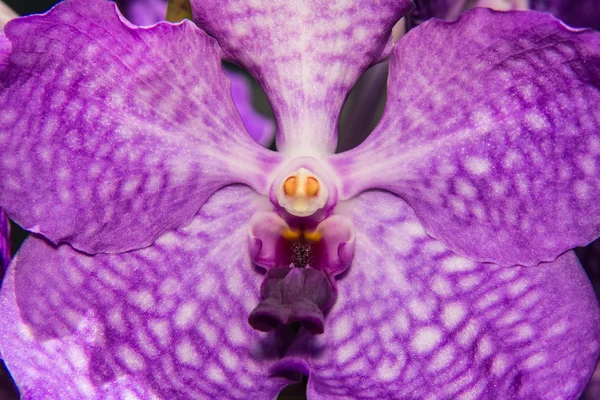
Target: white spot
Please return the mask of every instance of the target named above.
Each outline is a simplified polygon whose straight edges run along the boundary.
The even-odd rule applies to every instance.
[[[489,337],[485,336],[479,341],[477,348],[477,354],[479,358],[480,359],[484,359],[490,356],[493,352],[493,345],[490,340]]]
[[[524,361],[522,365],[526,369],[532,369],[537,367],[545,363],[546,361],[546,356],[542,353],[536,353]]]
[[[353,327],[353,323],[349,316],[345,315],[336,322],[333,328],[333,336],[336,341],[340,342],[349,337]]]
[[[197,304],[192,302],[183,304],[179,307],[176,313],[175,318],[175,323],[178,328],[184,329],[188,327],[192,324],[197,313]]]
[[[432,290],[437,294],[441,296],[450,296],[453,292],[451,283],[445,278],[441,276],[435,276],[432,281],[431,286]]]
[[[74,346],[70,347],[68,353],[68,357],[71,362],[76,369],[82,369],[86,367],[87,363],[87,359],[85,354],[82,349],[78,346],[74,345]]]
[[[454,329],[465,317],[467,312],[465,306],[458,302],[454,302],[445,305],[443,309],[441,317],[444,324],[446,328],[450,329]]]
[[[176,350],[177,359],[181,362],[185,364],[196,366],[199,364],[199,357],[194,346],[187,340],[182,342],[177,345]]]
[[[458,256],[450,256],[443,261],[442,266],[443,269],[449,272],[460,272],[467,271],[471,270],[475,268],[476,264],[475,262],[466,258]]]
[[[125,364],[128,369],[134,372],[140,371],[144,369],[145,365],[144,361],[136,351],[127,346],[121,346],[118,351],[118,354],[120,358]]]
[[[457,337],[459,343],[466,348],[470,346],[477,335],[479,331],[478,324],[474,321],[470,321],[460,332]]]
[[[207,323],[202,323],[200,324],[199,324],[197,329],[202,335],[210,346],[214,346],[216,344],[217,336],[217,335],[213,327]]]
[[[219,357],[223,365],[228,369],[232,371],[236,370],[239,364],[239,360],[237,356],[228,349],[224,347],[219,353]]]
[[[351,342],[339,347],[336,354],[336,359],[339,364],[343,364],[352,358],[358,353],[359,347],[355,343]]]
[[[505,372],[508,365],[504,355],[500,354],[498,354],[493,360],[490,369],[493,375],[500,376]]]
[[[528,112],[525,118],[527,124],[530,129],[538,131],[544,129],[548,127],[548,123],[547,118],[536,110]]]
[[[471,199],[475,198],[477,194],[477,191],[475,187],[468,181],[467,180],[462,178],[458,178],[456,181],[456,187],[457,191],[460,195],[465,197]]]
[[[473,113],[473,121],[476,127],[479,132],[487,132],[491,130],[493,125],[493,119],[491,113],[488,111],[478,111]]]
[[[491,169],[491,165],[488,159],[483,158],[474,156],[469,156],[465,162],[465,166],[468,171],[475,175],[480,175],[488,173]]]
[[[222,369],[215,365],[211,365],[208,369],[207,374],[209,378],[213,381],[217,383],[224,383],[225,381],[225,376],[222,370]]]
[[[432,351],[439,343],[441,339],[442,335],[441,331],[438,328],[431,326],[418,329],[416,333],[413,337],[411,344],[412,348],[418,353],[426,353]]]
[[[412,299],[409,303],[408,307],[412,315],[418,320],[425,321],[430,319],[432,310],[430,306],[424,302],[417,299]]]
[[[378,366],[376,372],[379,379],[386,382],[390,382],[398,378],[400,374],[405,363],[405,358],[403,354],[399,354],[398,358],[392,360],[388,358],[384,359]]]
[[[440,350],[435,356],[432,361],[429,367],[430,371],[434,372],[442,369],[448,366],[453,361],[455,353],[455,348],[451,345],[447,345]]]
[[[138,292],[134,292],[129,295],[130,300],[133,304],[138,306],[142,311],[147,311],[154,307],[155,303],[155,300],[152,293],[147,290],[143,290]]]
[[[157,338],[163,347],[168,345],[170,341],[170,337],[169,326],[168,322],[163,320],[150,320],[149,323],[149,327],[152,332]]]

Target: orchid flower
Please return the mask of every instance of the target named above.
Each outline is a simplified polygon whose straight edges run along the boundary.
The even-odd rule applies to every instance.
[[[571,248],[588,243],[600,235],[598,160],[600,152],[600,33],[570,28],[546,13],[471,10],[454,23],[431,20],[412,30],[391,48],[391,27],[413,7],[411,1],[192,1],[194,22],[160,23],[143,29],[127,22],[110,2],[67,0],[44,15],[11,20],[0,39],[0,143],[6,150],[0,157],[0,204],[12,219],[33,233],[14,257],[0,292],[0,352],[25,399],[107,399],[272,398],[301,374],[309,375],[307,398],[577,398],[589,380],[600,351],[600,313],[593,289]],[[335,155],[337,119],[348,91],[367,67],[391,56],[388,100],[382,121],[364,143],[352,150]],[[243,65],[262,83],[277,118],[277,153],[261,146],[249,136],[231,98],[229,83],[221,68],[222,57]]]

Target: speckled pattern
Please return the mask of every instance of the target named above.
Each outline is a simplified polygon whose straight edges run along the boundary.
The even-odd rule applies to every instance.
[[[270,205],[250,189],[243,187],[227,187],[211,197],[188,227],[163,235],[152,247],[123,254],[87,256],[64,244],[57,250],[42,239],[35,237],[28,239],[16,257],[6,277],[0,299],[0,348],[24,398],[73,400],[88,399],[272,399],[287,382],[283,379],[269,378],[266,373],[271,360],[279,355],[275,337],[254,331],[247,323],[248,314],[257,303],[262,275],[252,268],[247,249],[239,244],[245,243],[250,215]]]
[[[296,348],[287,353],[291,356],[308,357],[308,362],[284,358],[281,367],[299,364],[295,369],[310,369],[308,392],[309,399],[423,399],[436,398],[471,399],[574,399],[584,388],[599,354],[600,324],[597,301],[589,281],[572,252],[567,253],[552,263],[535,267],[502,268],[492,264],[481,264],[459,256],[425,233],[414,213],[400,198],[386,192],[368,192],[338,207],[339,212],[352,218],[356,227],[356,247],[354,261],[347,274],[338,280],[339,299],[326,319],[325,334],[306,340],[298,339]]]
[[[506,265],[519,264],[530,265],[552,260],[567,249],[586,244],[598,236],[600,227],[600,205],[598,201],[600,144],[600,69],[600,36],[592,31],[573,32],[547,14],[528,12],[499,13],[486,9],[474,9],[464,14],[456,24],[431,20],[410,31],[394,49],[391,66],[388,103],[380,124],[369,138],[354,150],[331,157],[330,162],[344,183],[340,198],[347,198],[369,187],[385,188],[403,196],[416,211],[429,233],[463,255]]]
[[[278,162],[280,156],[261,147],[247,134],[231,99],[229,83],[220,66],[220,51],[215,41],[188,21],[177,25],[162,23],[146,29],[124,24],[113,3],[103,1],[87,2],[72,1],[59,4],[46,16],[34,16],[11,21],[5,28],[12,45],[10,64],[0,72],[0,109],[0,146],[4,150],[0,163],[0,202],[9,216],[26,229],[40,233],[55,242],[66,241],[87,252],[114,252],[147,246],[162,232],[187,224],[203,203],[216,189],[233,182],[245,182],[264,194],[268,178],[264,171]]]
[[[2,208],[0,208],[0,283],[1,283],[4,272],[8,266],[10,259],[11,246],[10,245],[10,227],[8,219]]]
[[[261,83],[272,105],[278,124],[277,150],[293,155],[312,155],[335,151],[337,136],[337,121],[347,94],[362,72],[371,64],[378,61],[389,52],[392,26],[413,6],[409,0],[361,0],[357,1],[339,0],[233,0],[227,1],[191,0],[194,21],[217,39],[228,57],[248,69]]]

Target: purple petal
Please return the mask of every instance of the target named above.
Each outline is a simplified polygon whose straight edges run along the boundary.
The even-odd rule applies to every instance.
[[[600,311],[591,284],[571,251],[545,266],[504,268],[491,264],[481,264],[457,255],[426,234],[412,210],[399,197],[383,192],[367,192],[350,201],[342,212],[353,219],[357,230],[355,259],[347,274],[338,280],[339,298],[327,317],[324,334],[317,337],[303,336],[307,341],[296,347],[273,369],[309,372],[308,399],[359,398],[403,399],[410,398],[535,399],[550,398],[573,399],[582,392],[593,371],[600,349]],[[312,356],[308,361],[301,361],[307,354]]]
[[[600,31],[600,6],[597,0],[530,0],[530,7],[534,10],[550,12],[558,18],[564,21],[568,24],[577,27],[591,27]]]
[[[11,251],[10,232],[10,228],[9,221],[4,212],[0,207],[0,284],[4,275],[4,272],[8,266],[10,259]]]
[[[275,135],[275,125],[272,120],[256,111],[252,105],[252,89],[250,81],[243,74],[225,70],[231,82],[231,87],[232,97],[248,132],[257,142],[266,147],[270,146],[274,139]]]
[[[132,23],[136,25],[143,26],[153,25],[154,24],[165,19],[167,8],[167,0],[123,0],[119,2],[120,9],[125,17]]]
[[[367,67],[385,57],[390,49],[390,35],[393,25],[413,6],[409,0],[365,0],[346,2],[339,0],[300,0],[291,2],[286,0],[232,1],[226,3],[216,0],[191,0],[194,21],[218,40],[228,58],[246,67],[261,83],[272,105],[278,126],[277,148],[288,154],[301,155],[334,152],[336,147],[336,131],[338,118],[348,91]]]
[[[388,103],[382,120],[370,137],[359,147],[329,160],[345,184],[339,198],[348,198],[367,188],[383,188],[399,194],[413,207],[428,232],[463,256],[506,265],[535,265],[541,261],[550,261],[568,249],[588,243],[600,234],[599,174],[600,160],[600,90],[600,34],[590,31],[572,31],[549,15],[533,12],[496,12],[486,9],[474,9],[454,23],[431,20],[410,32],[395,47],[391,65]]]
[[[11,218],[26,229],[42,234],[55,243],[66,241],[86,252],[117,252],[150,245],[162,232],[187,224],[207,198],[220,187],[235,182],[247,183],[263,194],[268,190],[266,173],[282,156],[262,148],[246,132],[229,94],[229,81],[222,72],[218,44],[187,20],[179,24],[160,23],[150,28],[134,28],[117,14],[114,3],[102,1],[84,2],[74,0],[61,3],[47,14],[12,20],[5,29],[12,44],[10,63],[0,74],[0,107],[3,111],[0,120],[0,164],[4,169],[0,179],[0,204]]]
[[[151,247],[123,254],[89,256],[75,251],[68,245],[55,247],[36,237],[29,238],[15,258],[7,275],[0,300],[0,347],[4,358],[24,397],[38,399],[127,398],[128,392],[144,399],[206,398],[255,399],[274,398],[288,381],[267,376],[268,367],[279,354],[274,336],[258,333],[247,324],[248,313],[258,301],[262,276],[253,268],[245,245],[250,217],[266,203],[250,189],[238,186],[222,189],[207,202],[189,226],[162,236]]]

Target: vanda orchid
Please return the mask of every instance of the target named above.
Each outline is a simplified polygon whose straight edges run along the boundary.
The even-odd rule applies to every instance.
[[[571,249],[600,236],[600,33],[569,27],[545,13],[473,9],[452,23],[430,20],[413,29],[392,47],[391,27],[413,7],[409,0],[192,1],[194,22],[160,23],[144,29],[129,24],[109,1],[66,0],[46,14],[11,20],[0,39],[0,164],[0,205],[16,223],[33,232],[10,265],[0,293],[0,353],[25,399],[269,399],[302,374],[308,375],[308,399],[523,398],[577,398],[589,380],[600,352],[600,310],[590,283]],[[337,121],[347,92],[367,67],[391,56],[387,107],[377,128],[361,146],[335,155]],[[277,118],[277,153],[263,148],[246,133],[221,66],[222,57],[246,67],[263,85]]]

